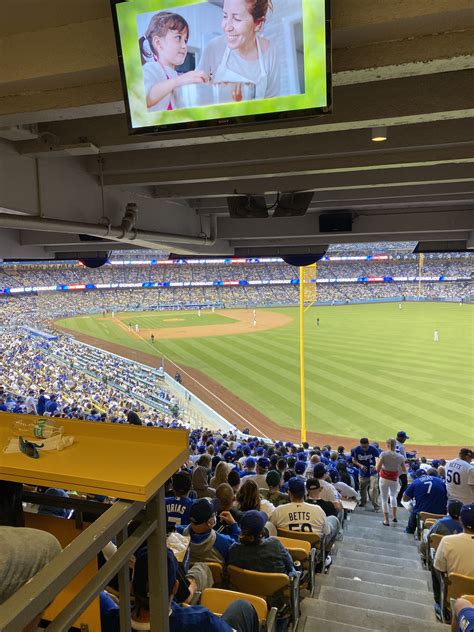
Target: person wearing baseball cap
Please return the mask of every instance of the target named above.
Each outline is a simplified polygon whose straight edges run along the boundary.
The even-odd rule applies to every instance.
[[[266,513],[254,510],[246,511],[240,522],[241,531],[239,542],[232,545],[229,552],[228,563],[238,567],[257,572],[283,573],[289,575],[293,575],[295,571],[291,556],[278,539],[266,537],[266,532],[265,528],[268,518]]]
[[[422,561],[426,561],[427,547],[427,543],[431,535],[438,534],[443,536],[452,535],[463,532],[463,528],[460,519],[460,513],[463,505],[460,501],[452,500],[448,502],[447,509],[448,515],[439,519],[431,526],[429,530],[424,530],[420,544],[420,554]]]
[[[288,491],[290,503],[277,507],[270,517],[270,521],[275,527],[295,531],[301,531],[317,533],[326,543],[326,551],[329,551],[340,529],[340,524],[338,519],[333,516],[327,518],[324,512],[319,506],[305,502],[305,483],[301,478],[293,477],[288,482]],[[330,558],[327,563],[330,564]]]
[[[379,456],[379,450],[370,444],[367,437],[360,438],[359,446],[353,448],[351,454],[353,458],[353,463],[359,470],[359,489],[361,497],[360,507],[365,507],[367,503],[367,497],[369,494],[374,512],[379,510],[378,498],[379,494],[378,481],[378,474],[376,470],[376,463]]]
[[[201,498],[193,503],[189,516],[190,524],[186,527],[178,526],[176,531],[190,538],[190,563],[216,561],[220,563],[227,563],[228,552],[233,542],[237,540],[240,534],[240,530],[232,515],[227,511],[220,512],[220,519],[228,524],[229,530],[229,535],[224,535],[215,531],[216,519],[215,507],[209,498]]]
[[[257,614],[253,606],[249,602],[242,600],[235,601],[227,608],[221,616],[216,615],[206,608],[201,606],[184,607],[178,604],[174,598],[179,589],[178,570],[178,565],[175,555],[171,550],[167,548],[167,590],[170,604],[169,617],[169,632],[176,632],[201,630],[207,632],[259,632],[259,623]],[[141,555],[137,556],[133,582],[134,593],[137,605],[132,618],[132,630],[149,630],[148,565],[147,550],[145,546]]]
[[[255,465],[256,467],[256,460],[254,457],[250,456],[246,458],[245,463],[245,468],[240,474],[241,478],[248,476],[252,476],[256,474]]]
[[[416,457],[416,451],[411,452],[407,452],[405,445],[406,440],[410,438],[405,431],[398,431],[397,434],[395,448],[395,452],[401,455],[406,459],[411,459]],[[402,502],[403,495],[408,486],[408,477],[407,473],[402,472],[399,477],[399,482],[400,488],[397,497],[397,503],[398,507],[402,507]]]
[[[457,573],[471,577],[474,577],[474,504],[469,504],[463,506],[460,512],[460,520],[463,528],[463,532],[458,534],[446,536],[442,538],[435,555],[432,574],[433,584],[433,590],[436,604],[440,604],[441,589],[439,577],[437,572],[446,574]]]
[[[249,476],[248,479],[255,481],[259,489],[260,488],[267,489],[268,487],[266,480],[266,475],[268,472],[270,465],[270,460],[266,457],[262,456],[257,459],[256,466],[256,473]]]

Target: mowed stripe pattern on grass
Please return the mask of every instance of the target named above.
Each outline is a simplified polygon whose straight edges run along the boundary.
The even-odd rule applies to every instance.
[[[401,428],[410,429],[411,442],[430,444],[471,444],[473,440],[473,306],[452,304],[426,304],[404,303],[401,310],[397,304],[384,304],[311,308],[306,313],[306,388],[308,429],[330,434],[353,436],[368,434],[374,439],[383,440]],[[280,425],[295,428],[299,426],[299,370],[297,309],[278,309],[295,317],[291,325],[267,331],[240,335],[161,341],[158,349],[177,362],[196,367],[237,394]],[[89,327],[86,333],[131,346],[126,332],[95,332]],[[136,338],[132,345],[150,353],[150,346]],[[439,331],[439,343],[432,341],[435,328]],[[320,319],[320,326],[315,325],[317,315]]]

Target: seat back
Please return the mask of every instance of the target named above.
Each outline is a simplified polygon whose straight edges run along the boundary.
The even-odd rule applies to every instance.
[[[425,521],[429,519],[435,520],[446,517],[446,514],[437,514],[426,512],[420,512],[419,515],[420,522],[424,524]]]
[[[464,595],[472,595],[474,592],[474,577],[455,573],[449,573],[447,581],[447,590],[446,601],[448,604],[450,599],[456,599]]]
[[[300,540],[292,538],[287,538],[282,536],[278,536],[278,539],[281,543],[288,551],[292,557],[293,561],[298,561],[302,562],[308,559],[311,551],[311,545],[308,541],[304,540]]]
[[[229,605],[238,600],[245,600],[253,605],[257,613],[261,625],[267,620],[268,608],[265,600],[260,597],[246,593],[228,590],[208,588],[203,591],[201,598],[200,605],[207,608],[212,612],[216,614],[222,615]]]
[[[440,534],[431,534],[429,537],[429,544],[430,550],[432,549],[436,552],[437,548],[438,548],[440,543],[444,536]]]
[[[277,533],[278,537],[282,537],[290,539],[304,541],[309,542],[312,547],[318,547],[320,543],[320,537],[317,533],[311,532],[296,531],[278,528]]]
[[[231,565],[228,565],[227,569],[231,586],[242,592],[267,598],[282,590],[290,585],[289,577],[285,574],[279,573],[266,573],[251,571]]]

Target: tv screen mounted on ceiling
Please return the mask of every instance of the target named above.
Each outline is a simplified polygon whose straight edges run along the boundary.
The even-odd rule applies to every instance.
[[[331,90],[329,0],[112,0],[112,9],[129,125],[131,133],[157,132],[213,125],[229,125],[253,121],[306,116],[331,111]]]

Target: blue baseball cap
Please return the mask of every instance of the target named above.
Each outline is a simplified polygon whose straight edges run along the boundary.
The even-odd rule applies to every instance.
[[[399,431],[397,434],[397,439],[399,438],[404,439],[408,439],[410,438],[405,431]]]
[[[259,446],[256,450],[256,454],[259,456],[263,456],[265,451],[263,447],[261,446]]]
[[[261,468],[264,469],[268,469],[270,465],[270,461],[268,458],[264,457],[260,457],[257,461],[257,465]]]
[[[464,527],[469,529],[474,530],[474,504],[471,503],[463,506],[460,512],[460,520]]]
[[[255,458],[251,457],[251,456],[247,458],[245,462],[246,467],[255,467],[256,463],[256,462]]]
[[[255,536],[262,532],[268,519],[267,514],[256,510],[248,510],[243,516],[240,523],[240,527],[242,531],[246,531]]]
[[[298,461],[295,465],[294,470],[296,474],[304,474],[304,473],[306,469],[306,463],[302,461]]]
[[[225,461],[227,461],[232,460],[235,456],[234,452],[230,450],[227,450],[223,455]]]
[[[190,523],[199,525],[204,523],[208,521],[215,514],[215,510],[213,505],[211,501],[207,498],[202,498],[195,501],[191,507],[189,519],[190,518]]]
[[[305,490],[305,484],[302,479],[295,477],[291,477],[288,482],[288,488],[289,492],[296,496],[301,497],[299,496],[304,496]]]
[[[322,463],[317,463],[314,467],[313,473],[315,478],[320,478],[324,476],[326,474],[327,470],[326,466]]]

